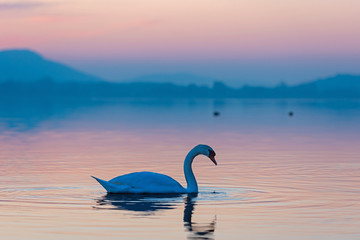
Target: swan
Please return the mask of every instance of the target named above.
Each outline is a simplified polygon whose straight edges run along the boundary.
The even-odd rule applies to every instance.
[[[108,193],[119,193],[142,194],[169,194],[192,193],[198,193],[198,186],[192,168],[192,163],[195,157],[201,154],[209,157],[212,162],[217,165],[215,158],[215,152],[210,146],[201,144],[194,147],[187,155],[183,164],[185,178],[187,183],[187,188],[182,187],[181,184],[169,176],[163,174],[151,172],[135,172],[116,177],[108,181],[107,181],[91,176],[95,179],[105,188]]]

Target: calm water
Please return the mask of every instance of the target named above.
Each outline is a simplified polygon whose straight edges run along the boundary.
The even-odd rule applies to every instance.
[[[0,223],[1,239],[219,239],[360,239],[360,101],[352,100],[181,100],[123,100],[115,102],[76,103],[32,102],[14,102],[2,100],[0,104]],[[217,154],[218,167],[205,157],[198,157],[193,165],[200,192],[197,196],[148,196],[108,195],[90,175],[108,179],[130,172],[143,170],[159,172],[172,176],[184,185],[182,166],[186,153],[198,143],[205,143],[213,147]],[[213,117],[213,111],[219,111],[221,116]],[[289,117],[288,112],[293,111],[295,116]]]

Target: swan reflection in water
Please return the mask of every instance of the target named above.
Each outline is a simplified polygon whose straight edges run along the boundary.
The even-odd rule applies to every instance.
[[[133,195],[135,194],[108,194],[97,200],[97,206],[94,208],[103,209],[131,211],[143,215],[150,215],[157,211],[175,209],[178,204],[183,194],[145,194]],[[197,223],[192,221],[192,218],[196,204],[196,198],[198,194],[194,193],[195,194],[187,194],[183,199],[185,205],[183,219],[185,229],[189,234],[187,239],[198,239],[207,240],[214,239],[213,234],[215,230],[216,221],[216,217],[209,223],[205,224]]]
[[[97,200],[97,208],[103,209],[118,210],[122,210],[131,211],[146,215],[151,214],[156,211],[162,210],[173,209],[176,207],[177,200],[181,197],[181,194],[119,194],[115,194],[109,193],[102,198]]]
[[[188,237],[188,239],[213,239],[213,234],[215,230],[216,220],[216,215],[214,218],[210,223],[205,224],[197,223],[192,221],[192,217],[196,203],[195,197],[196,199],[197,195],[198,194],[189,194],[184,198],[185,200],[185,204],[183,220],[185,229],[190,233]]]

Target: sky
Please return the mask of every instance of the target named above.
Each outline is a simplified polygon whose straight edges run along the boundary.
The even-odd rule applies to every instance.
[[[35,50],[48,58],[62,62],[89,73],[114,81],[122,81],[143,75],[165,73],[186,73],[218,79],[233,85],[249,84],[254,85],[275,85],[281,82],[293,84],[342,73],[360,74],[360,0],[191,0],[107,0],[103,1],[87,0],[0,0],[0,49],[25,48]]]

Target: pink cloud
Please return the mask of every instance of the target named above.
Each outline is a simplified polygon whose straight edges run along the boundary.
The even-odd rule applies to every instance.
[[[33,1],[20,1],[18,2],[8,2],[0,3],[0,10],[12,10],[25,9],[41,7],[47,5],[47,4],[43,2]]]

